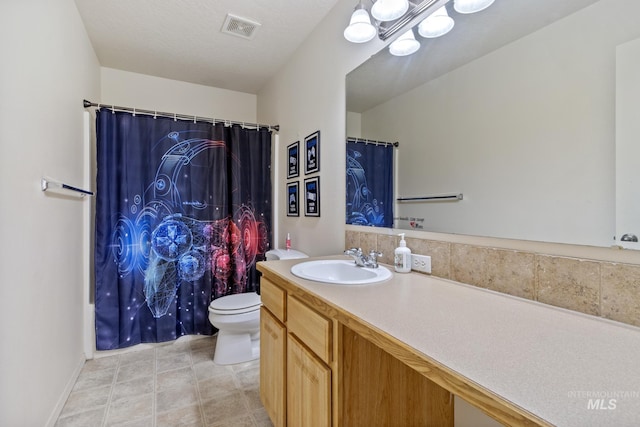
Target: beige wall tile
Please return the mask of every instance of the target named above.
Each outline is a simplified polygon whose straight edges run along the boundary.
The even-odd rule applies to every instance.
[[[438,241],[413,238],[407,238],[407,245],[412,251],[412,253],[423,255],[431,256],[432,274],[434,276],[450,279],[451,244],[447,242],[442,242]]]
[[[570,258],[547,256],[539,255],[537,259],[537,272],[538,276],[537,297],[538,301],[548,304],[593,315],[600,315],[600,264],[597,262],[581,260]]]
[[[360,247],[360,233],[355,231],[351,231],[347,230],[345,234],[345,250],[347,249]]]
[[[601,315],[606,318],[638,326],[640,326],[640,266],[627,264],[603,263],[601,265],[602,272],[601,297]]]
[[[515,251],[495,249],[491,249],[486,252],[485,266],[486,276],[485,283],[487,288],[496,291],[528,299],[534,299],[535,295],[535,255],[530,253]]]
[[[377,246],[377,250],[383,254],[379,259],[380,262],[387,264],[394,265],[394,249],[398,246],[399,238],[396,236],[378,235]]]
[[[640,265],[599,261],[595,259],[582,260],[575,258],[514,249],[493,248],[453,242],[407,237],[407,245],[414,254],[430,255],[432,259],[432,275],[532,300],[630,324],[640,326]],[[399,236],[368,232],[347,231],[345,237],[346,247],[362,247],[366,252],[373,247],[384,254],[379,261],[393,265],[393,252],[399,242]]]
[[[451,279],[457,281],[475,286],[486,287],[486,258],[489,249],[481,247],[459,244],[451,244]]]
[[[368,253],[372,249],[377,249],[377,234],[371,233],[360,233],[360,248],[362,248],[362,251]]]

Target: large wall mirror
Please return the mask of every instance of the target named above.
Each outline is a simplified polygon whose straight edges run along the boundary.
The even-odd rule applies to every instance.
[[[640,153],[632,160],[626,149],[619,149],[628,162],[616,161],[616,135],[624,128],[626,142],[640,146],[639,103],[636,96],[621,102],[619,77],[631,88],[637,72],[620,70],[640,69],[639,49],[633,49],[633,42],[640,37],[640,0],[497,0],[489,9],[473,15],[456,15],[450,3],[446,6],[457,24],[449,34],[437,39],[421,39],[421,50],[408,57],[392,57],[385,48],[347,76],[347,136],[400,142],[396,152],[396,198],[462,193],[461,201],[405,202],[395,203],[395,228],[421,227],[427,231],[598,246],[627,245],[619,239],[625,233],[640,235],[640,207],[616,205],[616,200],[633,200],[639,194],[632,178],[621,178],[623,163],[640,173]],[[633,111],[624,123],[616,112],[616,107]],[[623,180],[629,184],[628,194],[615,196]],[[631,218],[617,230],[615,216]],[[624,216],[620,213],[626,208],[637,210]]]

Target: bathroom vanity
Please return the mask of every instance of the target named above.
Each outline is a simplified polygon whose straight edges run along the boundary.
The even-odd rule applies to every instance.
[[[260,391],[262,401],[275,426],[378,426],[411,425],[454,426],[453,395],[458,396],[505,425],[526,426],[633,426],[640,420],[640,329],[625,325],[417,273],[395,274],[387,281],[366,285],[335,285],[300,279],[289,271],[301,259],[258,263],[261,274],[261,346]]]

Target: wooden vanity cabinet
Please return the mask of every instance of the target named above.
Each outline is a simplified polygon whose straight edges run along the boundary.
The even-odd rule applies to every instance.
[[[260,290],[262,304],[260,322],[260,396],[266,411],[275,427],[286,427],[286,348],[287,332],[284,323],[286,319],[286,294],[284,290],[266,279],[262,279]]]
[[[260,332],[260,396],[266,411],[275,427],[286,427],[286,381],[286,345],[287,335],[285,327],[264,305],[261,309]]]
[[[287,345],[287,420],[289,426],[331,427],[331,369],[324,363],[300,341],[292,334],[288,334]]]
[[[451,394],[367,339],[367,330],[353,331],[350,318],[338,319],[335,310],[293,284],[275,277],[261,277],[261,344],[260,391],[262,402],[275,427],[299,427],[422,426],[453,427],[453,399]]]
[[[261,311],[261,338],[260,393],[263,404],[275,427],[293,426],[328,427],[332,425],[331,400],[332,369],[329,365],[331,354],[332,323],[297,299],[287,295],[285,290],[263,277],[261,281],[261,297],[263,304]]]
[[[331,398],[332,370],[329,365],[332,360],[332,322],[312,309],[295,297],[287,295],[287,328],[288,332],[287,347],[287,417],[289,426],[331,427]]]

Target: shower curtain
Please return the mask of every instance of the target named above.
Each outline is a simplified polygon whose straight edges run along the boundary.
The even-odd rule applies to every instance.
[[[97,177],[95,239],[95,296],[97,350],[105,350],[126,347],[140,343],[169,341],[190,334],[211,334],[215,331],[208,320],[208,304],[220,296],[256,290],[258,279],[255,263],[263,259],[271,238],[271,132],[266,129],[247,129],[243,127],[179,120],[100,109],[97,113]]]
[[[388,144],[381,144],[347,141],[346,158],[346,224],[382,227],[393,227],[393,146]]]

